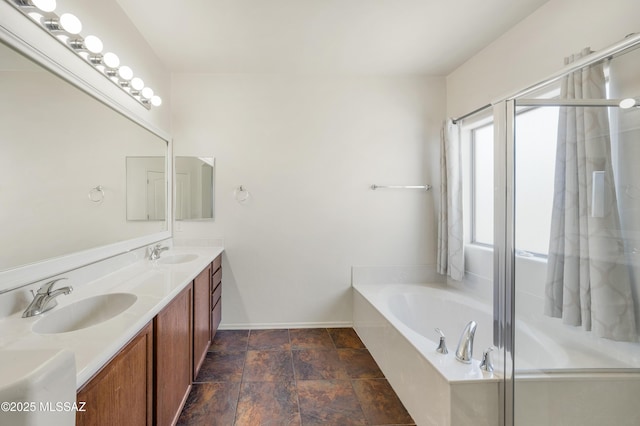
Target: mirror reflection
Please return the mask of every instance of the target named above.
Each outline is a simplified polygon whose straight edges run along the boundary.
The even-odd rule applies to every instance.
[[[175,216],[176,220],[209,220],[214,218],[214,158],[194,157],[181,157],[179,156],[175,158],[175,188],[176,192],[175,209]]]
[[[126,218],[130,221],[164,221],[166,217],[165,215],[166,195],[166,166],[164,157],[126,157],[126,171],[127,181],[126,186],[127,208]]]
[[[166,200],[160,200],[156,208],[164,214],[155,222],[125,221],[126,185],[125,158],[133,156],[161,157],[163,164],[167,156],[167,142],[0,42],[0,144],[2,148],[0,159],[0,242],[0,271],[5,270],[106,245],[154,234],[168,229],[166,219]],[[166,191],[167,185],[165,176],[159,185]]]
[[[175,175],[175,220],[212,220],[214,216],[214,157],[199,157],[177,156],[174,163]],[[127,181],[127,221],[152,221],[165,220],[164,211],[160,206],[164,205],[164,192],[160,186],[164,181],[164,171],[165,167],[164,158],[160,157],[126,157]]]

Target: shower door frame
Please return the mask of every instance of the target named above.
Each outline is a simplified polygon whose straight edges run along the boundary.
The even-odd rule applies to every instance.
[[[515,422],[515,376],[514,372],[515,320],[515,152],[515,137],[516,107],[525,106],[618,106],[617,101],[608,100],[527,99],[526,96],[550,84],[558,81],[565,76],[597,62],[623,54],[627,51],[640,46],[640,34],[635,34],[609,47],[587,56],[565,67],[546,79],[499,101],[493,102],[494,130],[494,242],[493,250],[494,314],[494,345],[499,348],[504,359],[503,405],[500,409],[500,426],[513,426]]]
[[[500,412],[500,424],[507,426],[514,425],[514,370],[513,366],[515,329],[513,325],[515,320],[515,251],[514,226],[515,222],[514,199],[515,192],[514,181],[514,157],[515,136],[514,132],[515,112],[515,101],[511,99],[498,102],[493,106],[494,122],[494,244],[493,249],[494,271],[494,298],[493,302],[494,318],[494,345],[500,348],[504,366],[503,391],[503,406]]]

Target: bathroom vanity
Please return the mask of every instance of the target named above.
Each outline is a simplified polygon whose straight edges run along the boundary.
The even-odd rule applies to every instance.
[[[75,371],[71,362],[70,371],[77,390],[76,401],[84,409],[76,413],[77,425],[133,424],[162,425],[175,424],[220,322],[221,298],[221,247],[198,247],[194,248],[172,248],[153,262],[144,257],[144,248],[107,260],[91,267],[101,269],[95,278],[87,279],[87,272],[80,270],[67,273],[65,283],[73,287],[73,293],[58,297],[58,306],[40,315],[22,319],[25,303],[17,303],[13,313],[0,319],[1,351],[69,351],[75,359]],[[21,367],[26,361],[17,358],[13,363],[15,368]],[[0,377],[0,389],[11,385]],[[47,401],[73,403],[64,396],[64,401]],[[46,383],[39,383],[39,388],[46,389]]]
[[[77,403],[85,403],[86,411],[77,413],[77,425],[117,424],[158,425],[175,424],[208,350],[212,338],[219,324],[221,304],[221,253],[192,280],[174,296],[169,298],[165,306],[97,372],[78,390]]]

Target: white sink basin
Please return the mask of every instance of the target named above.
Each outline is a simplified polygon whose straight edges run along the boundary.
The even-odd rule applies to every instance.
[[[175,264],[186,263],[194,260],[198,258],[198,255],[194,254],[171,254],[158,258],[156,263],[163,264]]]
[[[81,300],[60,309],[55,309],[47,314],[33,325],[32,329],[35,333],[44,334],[62,333],[74,331],[86,328],[101,323],[114,317],[128,309],[137,299],[136,295],[128,293],[110,293],[96,296]]]

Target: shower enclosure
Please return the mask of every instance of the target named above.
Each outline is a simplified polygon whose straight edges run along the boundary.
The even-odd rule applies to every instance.
[[[503,349],[505,370],[503,413],[505,425],[640,425],[640,267],[640,108],[634,104],[640,101],[640,41],[637,35],[609,49],[592,54],[582,52],[569,60],[566,68],[552,78],[494,106],[494,304],[495,344]]]

